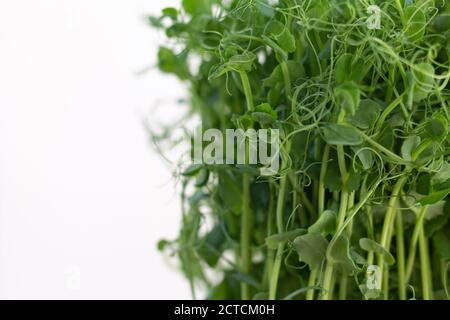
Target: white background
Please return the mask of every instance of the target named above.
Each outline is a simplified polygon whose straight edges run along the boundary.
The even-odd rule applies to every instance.
[[[155,64],[157,45],[163,38],[145,24],[144,15],[159,13],[162,7],[177,5],[178,1],[133,0],[0,0],[0,298],[79,299],[163,299],[190,298],[188,285],[173,267],[169,266],[156,248],[156,242],[163,237],[172,238],[176,236],[180,220],[178,195],[169,169],[150,147],[142,121],[156,103],[164,101],[169,119],[178,112],[167,103],[185,95],[184,89],[173,77],[159,74],[154,68],[144,75],[136,75],[142,70]]]

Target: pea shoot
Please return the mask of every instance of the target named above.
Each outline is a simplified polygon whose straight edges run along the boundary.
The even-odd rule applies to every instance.
[[[172,74],[189,85],[190,99],[186,107],[186,114],[200,116],[203,129],[277,129],[281,134],[281,169],[275,174],[265,177],[252,165],[194,165],[179,175],[183,185],[182,200],[182,226],[177,239],[160,241],[159,248],[178,256],[183,274],[190,280],[193,296],[199,286],[207,290],[209,299],[426,299],[450,299],[448,276],[450,260],[450,146],[449,129],[450,113],[450,4],[445,0],[278,0],[183,0],[180,8],[165,8],[160,17],[149,17],[150,24],[166,34],[168,44],[158,50],[158,67],[163,72]],[[192,68],[192,60],[200,60],[199,67]]]

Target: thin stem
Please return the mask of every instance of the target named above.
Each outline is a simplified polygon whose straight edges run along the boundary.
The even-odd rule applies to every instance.
[[[397,255],[398,279],[399,300],[406,300],[406,289],[407,287],[405,279],[406,278],[405,271],[405,255],[404,238],[403,223],[403,219],[402,214],[397,214],[396,225],[396,233]]]
[[[334,280],[334,266],[333,262],[328,261],[326,267],[324,275],[323,286],[325,290],[321,300],[327,300],[331,299],[333,292],[332,292]],[[337,230],[339,230],[345,221],[345,217],[347,212],[347,208],[349,195],[346,189],[344,188],[341,193],[340,207],[338,217],[338,223]]]
[[[399,13],[401,19],[404,25],[405,25],[405,19],[403,9],[401,3],[401,1],[399,0],[395,0],[396,6]]]
[[[391,158],[390,160],[398,164],[410,165],[410,162],[406,161],[402,158],[383,146],[375,141],[371,138],[362,132],[360,131],[361,136],[370,144],[374,147],[382,152],[386,155]]]
[[[241,218],[241,268],[243,273],[249,276],[251,265],[251,221],[250,198],[250,178],[248,174],[244,173],[243,178],[243,200]],[[251,298],[250,288],[248,283],[241,282],[241,291],[242,299],[247,300]]]
[[[345,158],[345,151],[343,145],[337,145],[337,151],[338,163],[342,181],[341,180],[342,187],[339,212],[338,217],[337,230],[339,231],[344,224],[347,213],[349,197],[349,194],[347,188],[347,183],[348,175],[346,167]],[[325,270],[323,285],[325,291],[322,297],[323,300],[330,300],[333,294],[334,274],[334,263],[328,260]],[[342,109],[340,112],[337,123],[341,123],[345,116],[345,111]]]
[[[347,296],[347,295],[348,277],[344,274],[345,275],[342,275],[340,280],[339,295],[339,300],[346,300]]]
[[[267,257],[265,265],[265,270],[264,272],[262,284],[263,284],[263,288],[269,288],[270,277],[272,273],[274,250],[267,248]],[[268,237],[273,234],[273,227],[274,201],[274,197],[273,192],[270,192],[269,199],[268,218],[266,237]],[[271,185],[269,190],[272,191],[272,187]]]
[[[324,148],[322,161],[321,166],[319,182],[318,193],[318,214],[321,215],[324,210],[325,202],[325,191],[324,182],[328,166],[328,161],[329,157],[330,147],[331,146],[327,145]]]
[[[308,287],[312,287],[315,286],[318,273],[318,268],[314,269],[310,272],[310,276],[308,282]],[[308,289],[306,296],[306,300],[314,300],[314,296],[315,290],[311,289],[309,291]]]
[[[389,268],[386,268],[379,272],[381,272],[383,278],[382,279],[382,283],[384,299],[387,300],[389,299]]]
[[[433,299],[432,287],[431,276],[429,256],[428,247],[428,242],[425,236],[424,231],[423,226],[420,231],[419,238],[419,246],[420,256],[421,268],[422,288],[423,300],[429,300]]]
[[[276,299],[276,295],[278,280],[282,259],[285,243],[281,241],[278,246],[272,271],[269,292],[269,299],[272,300]],[[280,183],[280,188],[277,201],[276,214],[276,218],[277,230],[279,234],[283,233],[284,229],[283,214],[284,216],[284,201],[286,190],[287,178],[287,174],[281,178]]]
[[[403,175],[397,182],[394,187],[390,200],[388,204],[388,209],[386,213],[382,231],[380,245],[388,251],[389,251],[390,235],[392,235],[392,229],[395,221],[395,217],[397,209],[397,204],[400,193],[403,187],[406,182],[406,175]],[[378,267],[379,265],[381,275],[385,278],[383,282],[384,286],[388,281],[383,272],[385,265],[382,254],[378,254]],[[387,298],[385,294],[385,299]]]
[[[325,193],[324,180],[326,175],[328,164],[329,155],[330,149],[330,145],[325,145],[324,150],[321,166],[319,182],[318,189],[318,210],[317,212],[319,216],[323,213],[325,205]],[[312,287],[315,284],[317,276],[317,268],[311,271],[308,282],[308,286]],[[307,290],[306,300],[313,300],[314,296],[315,290]]]
[[[447,300],[450,300],[450,293],[447,282],[448,282],[448,269],[450,265],[450,262],[446,261],[445,259],[441,259],[440,265],[441,269],[441,279],[444,289],[445,295],[446,293]]]
[[[341,277],[340,285],[339,298],[341,300],[346,300],[347,295],[348,283],[348,276],[344,273]],[[348,206],[347,210],[349,210],[354,206],[355,196],[355,192],[353,192],[349,194]],[[353,220],[351,220],[349,226],[347,230],[347,235],[350,240],[352,235],[353,229]]]
[[[247,105],[247,110],[249,111],[253,111],[254,109],[253,96],[250,84],[247,73],[242,71],[238,73],[240,75],[243,87]]]
[[[250,274],[251,262],[251,223],[250,194],[250,178],[248,174],[244,172],[243,177],[243,197],[241,217],[241,250],[240,255],[242,272],[247,275]],[[254,108],[253,101],[253,96],[249,80],[247,74],[244,72],[239,72],[241,79],[247,103],[247,110],[251,112]],[[241,293],[242,299],[246,300],[250,299],[251,294],[249,284],[241,281]],[[248,145],[246,145],[246,153],[248,153]]]
[[[429,206],[423,206],[417,215],[416,222],[411,239],[410,244],[407,263],[406,266],[406,272],[405,283],[408,283],[410,278],[412,274],[414,264],[417,245],[421,229],[422,229],[424,220],[428,207]]]
[[[285,91],[287,102],[289,102],[291,95],[291,82],[289,70],[287,65],[286,61],[282,61],[284,62],[280,63],[281,68],[284,82],[285,87]]]
[[[381,128],[389,114],[401,103],[403,99],[403,95],[400,95],[388,106],[386,108],[382,113],[379,118],[377,122],[377,124],[374,131],[377,132],[381,132]]]

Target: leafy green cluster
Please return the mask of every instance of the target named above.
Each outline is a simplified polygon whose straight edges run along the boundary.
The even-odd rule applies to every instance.
[[[179,238],[173,241],[162,241],[159,247],[179,256],[183,273],[189,278],[193,289],[198,286],[207,287],[210,299],[428,299],[449,298],[447,277],[450,258],[450,166],[449,162],[450,52],[450,5],[444,0],[232,0],[183,0],[181,9],[165,8],[161,17],[150,17],[151,24],[166,33],[168,46],[159,48],[158,63],[161,71],[173,74],[190,85],[189,114],[200,115],[203,129],[252,128],[272,128],[280,130],[282,167],[278,175],[263,178],[255,166],[194,166],[183,172],[183,220]],[[367,9],[372,5],[378,5],[382,28],[373,28],[367,23],[373,12]]]

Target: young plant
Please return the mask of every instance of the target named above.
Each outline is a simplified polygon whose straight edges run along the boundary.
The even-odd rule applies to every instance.
[[[450,257],[450,150],[449,128],[450,114],[450,4],[442,0],[351,1],[347,0],[194,0],[183,0],[181,8],[165,8],[161,17],[150,17],[151,25],[165,32],[170,44],[159,49],[158,66],[161,71],[173,74],[190,86],[190,98],[186,112],[200,116],[203,129],[278,129],[281,137],[280,149],[281,169],[270,177],[261,175],[258,165],[197,165],[190,167],[180,175],[184,187],[182,195],[182,226],[178,239],[160,242],[160,247],[179,256],[182,270],[191,283],[193,295],[197,286],[206,287],[209,299],[449,299],[448,273]],[[191,68],[194,59],[201,61],[197,68]]]

